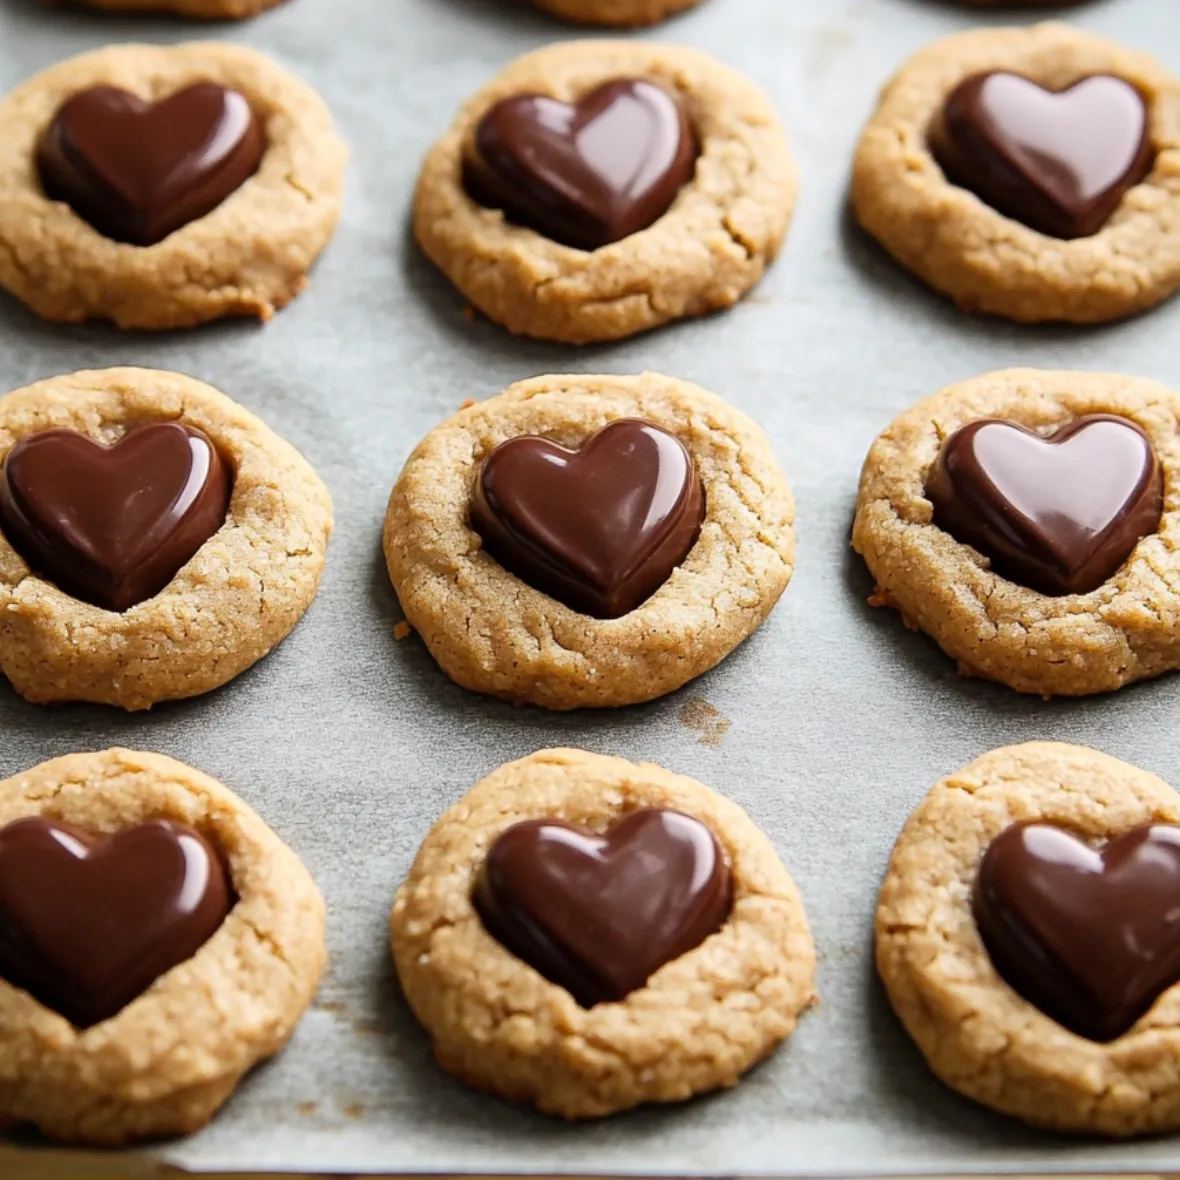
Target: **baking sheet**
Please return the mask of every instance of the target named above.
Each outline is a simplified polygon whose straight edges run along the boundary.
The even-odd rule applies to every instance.
[[[1027,329],[965,317],[905,277],[850,225],[844,199],[850,155],[879,86],[914,48],[958,28],[1031,19],[1029,10],[975,11],[929,0],[713,0],[650,36],[706,48],[767,86],[788,124],[804,177],[803,195],[785,254],[755,295],[732,313],[587,351],[519,340],[462,314],[463,302],[412,247],[406,227],[417,162],[465,97],[515,55],[571,33],[538,13],[485,0],[295,0],[251,24],[208,26],[48,11],[30,0],[0,0],[0,85],[5,89],[59,58],[112,41],[213,36],[255,44],[307,78],[325,95],[354,151],[344,220],[307,293],[266,327],[242,323],[156,337],[41,324],[10,299],[0,300],[0,387],[80,368],[138,362],[205,378],[259,413],[310,458],[334,492],[338,524],[320,597],[296,633],[263,663],[216,694],[133,718],[92,706],[38,709],[0,688],[0,776],[66,752],[123,744],[167,753],[214,774],[247,799],[303,857],[329,900],[332,968],[287,1053],[254,1075],[206,1132],[147,1154],[190,1169],[711,1175],[1161,1169],[1180,1164],[1180,1138],[1111,1146],[1041,1136],[959,1099],[932,1080],[889,1011],[870,968],[872,909],[891,845],[906,816],[934,781],[989,748],[1036,737],[1089,743],[1180,783],[1180,676],[1101,699],[1045,703],[958,676],[932,643],[864,605],[871,585],[846,544],[859,467],[872,437],[911,402],[955,380],[1011,364],[1117,370],[1180,383],[1180,305],[1107,329]],[[574,1128],[472,1093],[435,1070],[424,1038],[398,996],[386,947],[386,911],[421,839],[442,810],[499,763],[558,743],[656,761],[727,792],[768,832],[803,890],[819,950],[821,1007],[807,1016],[789,1046],[732,1093]],[[439,672],[416,639],[394,641],[399,612],[378,549],[387,491],[413,445],[460,403],[545,371],[628,372],[661,369],[712,388],[765,424],[798,494],[800,559],[793,584],[767,627],[715,672],[661,703],[609,714],[554,715],[500,704],[459,690]],[[1180,9],[1175,0],[1107,0],[1071,10],[1078,23],[1157,53],[1180,71]]]

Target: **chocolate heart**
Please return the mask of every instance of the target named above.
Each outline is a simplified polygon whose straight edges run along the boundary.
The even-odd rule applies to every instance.
[[[33,569],[76,598],[113,611],[122,611],[158,593],[225,522],[232,478],[212,442],[199,430],[174,422],[145,425],[129,431],[117,445],[107,448],[72,430],[52,429],[21,439],[8,454],[0,480],[0,524],[7,539]]]
[[[1068,240],[1098,233],[1116,209],[1126,192],[1149,174],[1154,160],[1146,103],[1138,90],[1121,78],[1105,75],[1088,76],[1062,92],[1052,92],[1017,74],[998,72],[970,76],[952,92],[931,132],[931,148],[950,181],[973,192],[998,211],[1044,234]]]
[[[505,830],[491,847],[473,898],[487,930],[505,947],[552,982],[568,990],[583,1007],[617,1001],[640,988],[662,966],[694,949],[726,923],[732,904],[730,871],[715,836],[701,821],[670,810],[645,810],[628,816],[602,837],[550,820],[527,821]]]
[[[1157,531],[1162,513],[1163,478],[1149,439],[1136,424],[1113,415],[1083,415],[1046,438],[1008,422],[992,419],[972,422],[949,437],[928,477],[925,491],[933,506],[935,524],[989,557],[996,572],[1048,595],[1085,594],[1102,585],[1122,566],[1141,538]]]
[[[208,82],[186,88],[154,104],[112,86],[98,86],[77,93],[62,105],[38,143],[37,162],[43,188],[51,199],[64,201],[103,236],[144,247],[156,244],[181,227],[210,213],[257,171],[264,151],[263,130],[244,95]]]
[[[1046,824],[1018,824],[1002,832],[988,848],[981,864],[974,892],[974,912],[980,934],[999,974],[1022,996],[1066,1028],[1094,1041],[1108,1042],[1128,1031],[1166,990],[1180,980],[1180,828],[1160,824],[1138,827],[1097,851],[1062,829]]]
[[[649,423],[624,418],[607,426],[575,452],[533,435],[503,442],[484,460],[473,496],[470,518],[490,554],[521,579],[578,611],[599,618],[618,618],[636,609],[662,586],[696,543],[704,513],[704,496],[693,460],[678,438]]]
[[[113,1017],[169,970],[193,956],[221,925],[233,905],[232,888],[220,857],[204,837],[187,826],[164,820],[150,821],[103,841],[67,823],[37,817],[18,821],[0,830],[0,976],[83,1029]]]
[[[509,218],[563,244],[590,251],[649,227],[667,211],[681,188],[693,178],[697,153],[695,138],[682,104],[664,88],[645,80],[619,79],[598,87],[574,106],[536,93],[503,99],[487,112],[477,128],[473,151],[466,160],[466,179],[471,196],[485,206],[502,209]]]

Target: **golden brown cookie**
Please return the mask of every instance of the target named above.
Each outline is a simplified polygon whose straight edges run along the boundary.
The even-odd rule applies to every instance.
[[[1118,375],[1014,369],[988,374],[953,386],[905,411],[873,444],[863,470],[852,541],[876,579],[878,604],[897,607],[908,625],[932,636],[965,674],[990,678],[1020,691],[1045,695],[1081,695],[1106,691],[1180,667],[1180,451],[1175,424],[1180,416],[1180,395],[1148,380]],[[1163,478],[1163,514],[1157,530],[1137,544],[1123,565],[1096,589],[1084,594],[1046,595],[995,573],[984,555],[937,526],[925,485],[946,439],[966,424],[995,417],[1046,436],[1086,414],[1110,414],[1134,424],[1146,434]],[[1105,473],[1097,466],[1094,479],[1100,483]]]
[[[1047,824],[1065,830],[1018,867],[1025,888],[1037,894],[1038,916],[1072,923],[1075,938],[1079,916],[1068,900],[1081,889],[1093,890],[1100,861],[1093,850],[1106,850],[1105,884],[1098,885],[1099,905],[1090,908],[1093,953],[1080,969],[1087,974],[1105,972],[1102,949],[1124,920],[1154,940],[1162,937],[1153,914],[1128,915],[1121,907],[1161,871],[1110,857],[1117,840],[1149,824],[1180,825],[1180,796],[1158,777],[1090,749],[1057,743],[1035,742],[992,751],[935,786],[907,823],[897,843],[881,893],[876,923],[877,965],[893,1007],[930,1066],[945,1083],[971,1099],[1035,1125],[1066,1131],[1125,1137],[1180,1128],[1180,1082],[1175,1065],[1180,1046],[1180,986],[1167,986],[1128,1031],[1105,1042],[1071,1032],[1012,988],[996,970],[972,913],[981,862],[1003,832],[1009,842],[1014,824]],[[1168,863],[1164,883],[1180,872],[1176,828],[1166,829],[1154,853]],[[1063,850],[1088,872],[1070,878],[1044,859],[1044,851],[1059,856]]]
[[[47,4],[58,5],[66,4],[122,12],[164,12],[186,17],[214,20],[248,18],[274,7],[285,0],[44,0]]]
[[[637,27],[655,24],[669,16],[695,6],[701,0],[533,0],[534,4],[551,13],[579,23],[625,27]]]
[[[814,1002],[814,948],[799,894],[769,842],[741,809],[699,783],[652,765],[557,748],[500,767],[443,816],[428,835],[395,902],[391,923],[392,947],[405,997],[431,1036],[439,1065],[467,1083],[568,1118],[595,1118],[650,1102],[672,1102],[736,1083],[742,1074],[791,1034],[801,1011]],[[721,928],[694,949],[667,963],[621,1001],[581,1007],[572,995],[517,958],[486,931],[471,899],[489,850],[505,830],[525,821],[554,820],[601,834],[632,814],[653,809],[673,810],[706,825],[728,861],[733,907]],[[618,871],[635,871],[615,859]]]
[[[115,749],[54,759],[0,783],[0,829],[31,817],[68,824],[92,837],[112,837],[153,821],[166,820],[194,829],[216,850],[229,874],[235,901],[224,921],[192,957],[169,970],[112,1017],[82,1030],[20,989],[0,979],[0,1121],[34,1126],[51,1139],[113,1146],[137,1140],[190,1133],[207,1123],[248,1070],[283,1047],[313,996],[325,962],[323,901],[306,868],[254,812],[221,784],[198,771],[161,755]]]
[[[143,369],[114,369],[52,378],[0,398],[0,460],[6,460],[16,442],[51,429],[68,429],[108,446],[123,438],[130,428],[148,423],[175,422],[203,431],[232,470],[232,493],[224,523],[158,593],[120,613],[83,602],[35,574],[5,536],[0,533],[0,668],[20,694],[37,704],[84,699],[139,711],[160,701],[197,695],[221,686],[263,657],[290,632],[315,597],[332,523],[330,493],[299,453],[250,413],[210,386],[178,374]]]
[[[1151,58],[1089,33],[1051,22],[1026,29],[977,29],[938,41],[916,54],[888,85],[856,151],[851,195],[858,220],[899,262],[968,311],[983,311],[1023,322],[1066,321],[1085,323],[1116,319],[1158,304],[1180,287],[1180,81]],[[968,77],[995,71],[1016,72],[1048,90],[1064,91],[1087,76],[1108,74],[1131,83],[1147,101],[1149,134],[1155,157],[1149,175],[1126,193],[1098,232],[1068,240],[1044,234],[1000,213],[970,191],[950,183],[932,153],[928,136],[951,93]]]
[[[70,59],[34,76],[0,103],[0,283],[45,319],[65,322],[108,318],[123,328],[160,329],[190,326],[225,316],[269,317],[305,288],[309,269],[332,235],[339,216],[346,152],[321,99],[308,86],[254,50],[222,44],[198,43],[176,46],[116,45]],[[257,171],[208,213],[188,222],[153,245],[132,245],[104,236],[63,201],[47,199],[38,169],[38,146],[62,105],[76,94],[98,86],[116,87],[155,104],[205,82],[242,94],[258,122],[264,148]]]
[[[716,665],[764,621],[788,584],[794,563],[793,499],[764,433],[750,419],[696,385],[656,374],[637,376],[546,376],[518,383],[499,396],[465,409],[432,431],[414,451],[394,487],[385,524],[384,549],[390,575],[407,618],[445,672],[465,688],[556,709],[629,705],[665,695]],[[666,581],[641,605],[618,618],[599,618],[571,608],[513,574],[489,555],[471,522],[471,506],[484,458],[505,441],[537,434],[565,448],[580,448],[607,424],[620,419],[643,420],[670,434],[686,448],[703,489],[705,512],[698,540]]]
[[[744,77],[697,50],[635,42],[583,41],[551,46],[520,58],[470,100],[425,160],[415,194],[414,227],[418,242],[458,289],[485,315],[519,334],[574,343],[619,339],[676,319],[734,305],[758,280],[781,246],[793,209],[798,181],[783,130],[765,95]],[[464,168],[475,152],[476,133],[485,115],[502,100],[530,93],[576,104],[606,84],[622,79],[640,79],[658,86],[681,102],[700,148],[694,171],[664,213],[648,227],[594,249],[579,249],[507,220],[502,212],[473,200],[464,182]],[[549,149],[568,160],[567,145],[555,143]]]

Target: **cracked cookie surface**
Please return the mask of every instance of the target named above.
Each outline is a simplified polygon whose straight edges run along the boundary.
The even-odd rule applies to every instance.
[[[794,564],[794,507],[791,493],[762,429],[717,396],[687,382],[656,374],[636,376],[546,376],[518,383],[500,395],[465,409],[432,431],[411,455],[393,490],[385,523],[384,549],[390,575],[407,618],[445,672],[462,686],[517,702],[561,709],[631,705],[667,694],[716,665],[765,620],[789,582]],[[523,435],[540,435],[574,449],[610,421],[639,417],[679,437],[693,459],[703,485],[706,513],[698,541],[664,585],[635,611],[614,620],[596,619],[573,610],[515,577],[488,554],[469,520],[469,504],[481,462],[499,443]]]
[[[1180,81],[1149,57],[1096,36],[1054,22],[1028,28],[976,30],[937,41],[914,56],[887,86],[857,148],[852,181],[852,200],[858,220],[904,266],[964,308],[1022,321],[1104,322],[1153,307],[1180,287]],[[1069,241],[1043,235],[998,212],[972,193],[949,183],[928,147],[927,133],[950,93],[969,75],[993,71],[1014,71],[1051,90],[1065,89],[1089,74],[1113,74],[1133,84],[1148,101],[1155,162],[1149,177],[1129,191],[1104,227],[1092,236]]]
[[[315,597],[333,521],[329,492],[304,458],[253,415],[214,388],[176,373],[129,368],[87,372],[49,379],[0,398],[0,463],[19,439],[50,428],[69,428],[109,446],[133,426],[149,422],[176,421],[204,431],[233,470],[233,489],[226,521],[159,594],[117,614],[71,597],[33,572],[0,532],[0,669],[21,695],[38,704],[84,699],[137,711],[163,700],[194,696],[221,686],[263,657],[290,632]]]
[[[619,339],[676,319],[732,306],[758,281],[779,250],[793,211],[798,181],[784,132],[766,97],[753,83],[698,50],[633,42],[587,41],[551,46],[518,59],[463,107],[453,124],[428,155],[417,184],[413,230],[424,251],[476,308],[514,333],[574,343]],[[533,230],[509,223],[500,211],[484,207],[469,197],[463,182],[463,162],[482,117],[497,101],[523,93],[538,93],[571,103],[610,80],[639,77],[661,84],[684,101],[701,147],[694,178],[681,189],[670,209],[649,228],[591,252],[562,245]]]
[[[1156,776],[1090,749],[1057,743],[1035,742],[992,751],[936,785],[911,817],[897,842],[881,893],[876,922],[876,963],[893,1007],[933,1071],[948,1085],[978,1102],[1028,1122],[1057,1130],[1123,1136],[1173,1130],[1180,1126],[1180,985],[1170,987],[1128,1033],[1109,1043],[1094,1042],[1066,1030],[1011,989],[995,971],[972,917],[971,894],[982,855],[994,838],[1016,821],[1042,821],[1063,827],[1092,843],[1104,842],[1148,822],[1180,823],[1180,795]]]
[[[1119,375],[1016,369],[987,374],[949,388],[921,402],[897,418],[873,444],[863,469],[852,541],[875,578],[880,602],[898,608],[908,625],[930,634],[967,674],[993,679],[1025,693],[1081,695],[1112,690],[1180,667],[1180,446],[1175,429],[1180,416],[1180,395],[1152,381]],[[945,439],[968,422],[996,417],[1044,433],[1089,413],[1110,413],[1135,423],[1147,434],[1162,470],[1165,508],[1157,533],[1141,539],[1124,565],[1105,583],[1089,594],[1046,596],[994,573],[986,557],[936,526],[924,483]]]
[[[402,986],[413,1011],[429,1032],[439,1065],[469,1084],[568,1118],[596,1118],[645,1103],[681,1101],[734,1083],[792,1033],[799,1013],[813,1002],[814,949],[799,893],[766,837],[740,808],[697,782],[652,765],[557,748],[502,766],[441,817],[424,842],[392,909],[391,942]],[[488,849],[503,830],[527,819],[552,818],[600,832],[632,812],[653,808],[676,809],[709,826],[730,861],[735,902],[728,922],[700,946],[659,969],[644,987],[618,1002],[585,1008],[506,950],[486,932],[470,896]]]
[[[248,1070],[283,1047],[314,994],[325,962],[324,904],[314,882],[298,858],[245,803],[211,777],[162,755],[114,749],[58,758],[0,782],[0,827],[34,815],[70,823],[102,837],[153,819],[170,819],[198,830],[218,848],[231,875],[237,901],[221,926],[193,957],[170,970],[114,1017],[83,1031],[21,991],[0,980],[0,1122],[34,1126],[53,1140],[108,1146],[195,1131],[209,1121]]]
[[[285,0],[42,0],[48,4],[58,6],[65,5],[121,12],[160,12],[201,19],[217,20],[222,19],[240,19],[251,17],[285,2]]]
[[[554,14],[580,23],[626,27],[637,27],[655,24],[669,16],[697,5],[702,0],[531,0],[536,6]]]
[[[0,106],[0,284],[44,318],[63,323],[105,318],[124,328],[158,329],[185,327],[227,316],[269,317],[306,287],[308,271],[331,237],[338,220],[347,152],[321,99],[311,88],[255,50],[209,42],[176,46],[116,45],[60,62],[19,86]],[[267,145],[258,171],[218,206],[150,247],[128,246],[103,236],[64,203],[46,198],[35,167],[36,144],[68,97],[90,87],[109,84],[154,102],[201,81],[216,83],[245,95],[261,124]]]

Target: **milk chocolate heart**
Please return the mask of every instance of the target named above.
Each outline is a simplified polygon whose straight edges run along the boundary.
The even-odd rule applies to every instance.
[[[112,611],[122,611],[158,593],[224,523],[229,501],[231,477],[214,444],[199,430],[173,422],[146,425],[129,431],[119,443],[109,449],[72,430],[54,429],[25,437],[10,450],[0,476],[0,528],[32,569],[75,597]]]
[[[618,618],[637,608],[662,586],[696,543],[704,513],[704,496],[692,457],[677,438],[651,423],[626,419],[611,423],[574,452],[535,435],[513,439],[499,446],[484,460],[473,496],[471,518],[489,553],[518,577],[576,610],[598,618]]]
[[[38,143],[37,162],[42,184],[49,198],[63,201],[100,233],[116,241],[145,246],[156,244],[183,226],[210,213],[257,171],[264,151],[263,134],[257,118],[243,94],[211,83],[193,85],[153,104],[115,87],[98,86],[76,93],[59,110]]]
[[[970,76],[952,92],[931,131],[931,148],[950,181],[973,192],[998,211],[1044,234],[1068,240],[1096,234],[1111,216],[1128,190],[1148,176],[1154,160],[1146,103],[1138,90],[1121,78],[1105,75],[1088,76],[1062,92],[1052,92],[1021,76],[1004,71]]]
[[[725,924],[732,904],[730,871],[713,832],[696,819],[668,810],[646,810],[630,815],[601,837],[552,820],[529,821],[509,828],[492,844],[473,898],[486,928],[500,943],[550,981],[568,990],[583,1007],[620,1000],[643,986],[661,966],[691,951]]]
[[[220,857],[201,834],[183,825],[165,820],[150,821],[103,841],[67,823],[32,817],[0,829],[0,976],[83,1029],[113,1017],[169,970],[193,956],[219,928],[233,904],[232,888]]]
[[[999,974],[1026,999],[1065,1027],[1094,1041],[1108,1042],[1128,1031],[1164,991],[1180,980],[1180,828],[1161,824],[1139,827],[1096,851],[1067,832],[1048,824],[1019,824],[1007,829],[990,844],[981,864],[974,892],[974,913],[983,941]]]
[[[536,93],[503,99],[488,111],[477,128],[473,152],[466,160],[467,188],[480,204],[501,209],[511,219],[565,245],[591,251],[649,227],[662,216],[694,174],[698,146],[682,103],[662,87],[641,79],[620,79],[598,87],[574,106]]]
[[[926,493],[934,507],[934,521],[939,527],[988,556],[999,574],[1049,595],[1088,593],[1101,585],[1122,566],[1140,539],[1158,530],[1162,512],[1163,477],[1149,439],[1138,426],[1123,418],[1101,414],[1080,417],[1046,438],[1003,420],[988,419],[968,424],[947,439],[927,480]]]

